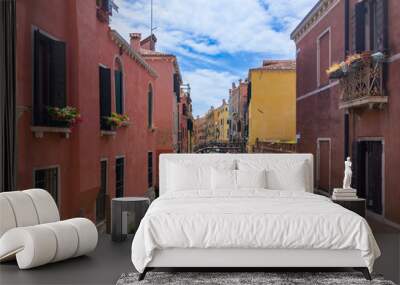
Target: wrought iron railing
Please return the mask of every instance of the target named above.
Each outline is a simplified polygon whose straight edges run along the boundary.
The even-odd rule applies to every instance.
[[[371,58],[370,60],[363,60],[354,65],[350,66],[346,75],[340,79],[341,93],[342,91],[340,108],[347,108],[364,104],[377,103],[382,103],[387,101],[380,98],[384,97],[383,80],[383,63],[380,61],[375,61]]]

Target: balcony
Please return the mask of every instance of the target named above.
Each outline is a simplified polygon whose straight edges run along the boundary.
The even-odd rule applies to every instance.
[[[388,101],[388,97],[384,95],[383,82],[383,61],[376,61],[372,59],[361,61],[354,65],[350,66],[347,75],[340,79],[341,93],[342,91],[341,100],[339,104],[339,109],[346,109],[368,107],[371,109],[375,107],[382,108]]]

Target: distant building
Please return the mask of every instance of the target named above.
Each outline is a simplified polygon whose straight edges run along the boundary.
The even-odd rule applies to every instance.
[[[193,125],[192,106],[191,102],[190,91],[186,91],[182,89],[181,92],[179,104],[179,119],[178,142],[178,153],[191,153],[193,150]]]
[[[207,140],[207,121],[205,116],[199,117],[198,115],[197,117],[194,121],[194,146],[195,148],[200,146],[206,144]]]
[[[228,100],[229,108],[228,106],[229,114],[228,118],[229,128],[229,142],[243,142],[245,139],[246,115],[248,96],[248,83],[247,78],[245,81],[239,80],[238,86],[235,85],[235,83],[232,83],[232,87],[229,92],[229,102]]]
[[[248,78],[251,86],[250,88],[248,112],[248,135],[247,148],[249,152],[253,152],[257,142],[268,142],[295,143],[296,139],[296,68],[295,61],[289,60],[265,60],[260,68],[250,69]]]
[[[334,187],[341,187],[342,183],[345,157],[351,156],[353,163],[353,178],[352,187],[357,188],[358,197],[366,198],[368,214],[393,224],[400,225],[400,179],[398,173],[400,166],[400,125],[400,0],[378,0],[372,1],[348,0],[320,0],[290,35],[297,45],[297,117],[298,149],[301,152],[313,153],[316,160],[316,187],[329,195]],[[326,70],[335,63],[343,62],[347,58],[348,67],[346,72],[339,73],[339,80],[328,77]],[[378,52],[384,53],[384,59]],[[353,61],[359,55],[361,59]]]
[[[222,103],[223,104],[214,110],[215,114],[214,118],[215,120],[214,125],[215,123],[215,141],[219,143],[227,143],[229,140],[229,133],[228,114],[229,116],[228,109],[228,105],[224,98],[222,102]]]

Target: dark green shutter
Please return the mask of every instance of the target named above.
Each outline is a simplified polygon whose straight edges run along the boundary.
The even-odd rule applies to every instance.
[[[180,83],[179,74],[175,73],[173,76],[173,88],[175,95],[177,99],[177,102],[180,102]]]
[[[365,15],[366,13],[365,2],[360,2],[355,4],[355,18],[354,41],[355,47],[354,45],[355,52],[360,53],[364,51],[365,51]]]
[[[33,78],[33,121],[34,125],[52,125],[56,123],[51,120],[48,115],[47,107],[50,106],[66,107],[66,47],[64,42],[54,40],[41,33],[39,30],[35,30],[34,35],[34,54],[33,63],[34,67]]]
[[[375,35],[376,35],[374,46],[377,51],[381,51],[383,52],[387,50],[388,48],[388,1],[386,0],[376,0],[375,5],[375,27],[376,31]]]
[[[115,73],[115,86],[116,104],[116,112],[119,114],[123,114],[123,80],[122,72],[118,70],[116,70]]]
[[[153,92],[151,87],[149,87],[148,96],[148,128],[151,128],[153,125]]]
[[[51,52],[50,59],[51,57],[50,70],[51,70],[50,75],[50,105],[58,107],[66,107],[66,47],[64,42],[57,41],[51,40]]]
[[[104,130],[109,130],[110,126],[106,124],[105,116],[106,117],[107,117],[111,115],[111,74],[110,69],[102,67],[99,67],[99,84],[100,106],[100,121],[101,129]]]

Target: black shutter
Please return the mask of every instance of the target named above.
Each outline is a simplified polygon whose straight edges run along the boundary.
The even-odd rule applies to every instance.
[[[359,185],[358,180],[358,175],[360,163],[359,159],[360,157],[359,153],[359,149],[360,143],[356,141],[353,141],[352,146],[352,159],[351,157],[352,163],[352,182],[351,186],[356,189],[358,189]]]
[[[51,42],[50,67],[50,106],[62,107],[66,107],[66,46],[64,42],[52,40]]]
[[[111,114],[111,74],[110,69],[102,67],[99,67],[99,78],[100,112],[100,126],[102,130],[110,130],[110,127],[107,123],[106,125],[106,121],[105,117],[109,117]]]
[[[148,94],[148,128],[154,127],[153,126],[153,92],[151,87],[149,87]]]
[[[179,74],[175,73],[174,72],[173,79],[173,89],[175,94],[177,98],[177,102],[180,102],[180,85]]]
[[[360,53],[364,51],[365,51],[365,17],[366,11],[365,2],[360,2],[355,4],[355,20],[354,18],[355,23],[354,36],[355,52]]]
[[[388,1],[386,0],[376,0],[375,5],[375,26],[374,28],[376,29],[375,36],[375,41],[374,46],[377,51],[381,51],[383,52],[387,50],[388,48]]]
[[[123,79],[122,72],[118,70],[116,70],[115,73],[115,83],[116,109],[116,113],[121,114],[123,113],[123,86],[122,82]]]
[[[33,91],[33,125],[47,125],[48,123],[47,106],[51,105],[50,104],[50,84],[51,80],[50,69],[50,51],[51,39],[43,35],[39,30],[35,30],[34,35],[34,58]]]

